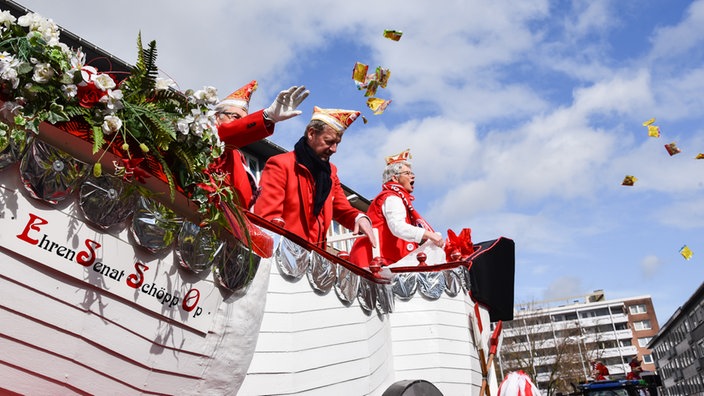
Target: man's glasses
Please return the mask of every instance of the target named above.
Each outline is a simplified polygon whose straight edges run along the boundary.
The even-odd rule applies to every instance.
[[[399,175],[403,175],[414,176],[416,175],[411,171],[403,171],[405,172],[400,172]]]
[[[223,114],[229,117],[230,118],[235,119],[239,119],[241,118],[240,114],[232,112],[231,112],[224,111],[219,114]]]

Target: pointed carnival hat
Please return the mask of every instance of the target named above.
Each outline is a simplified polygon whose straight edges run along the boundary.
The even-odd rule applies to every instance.
[[[258,88],[258,84],[256,80],[252,80],[251,82],[240,88],[229,95],[221,101],[218,105],[218,107],[224,107],[235,106],[247,111],[249,107],[249,103],[251,96],[256,90]]]
[[[530,377],[521,370],[507,374],[503,381],[499,386],[497,396],[540,396],[541,394],[536,385],[531,381]]]
[[[318,120],[322,121],[339,133],[343,133],[356,119],[360,115],[360,111],[337,109],[323,109],[315,105],[311,120]]]
[[[397,162],[403,162],[408,161],[411,157],[412,159],[410,152],[410,148],[405,150],[398,154],[390,156],[385,157],[386,166]]]

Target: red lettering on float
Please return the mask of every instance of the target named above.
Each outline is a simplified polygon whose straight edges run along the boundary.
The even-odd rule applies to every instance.
[[[193,310],[197,306],[200,297],[200,293],[198,289],[193,288],[188,291],[185,295],[182,302],[182,307],[185,311],[189,312]]]
[[[126,279],[127,285],[131,287],[136,289],[140,287],[144,281],[144,271],[148,271],[149,267],[137,261],[134,266],[136,273],[129,275]]]
[[[79,252],[76,258],[77,263],[83,266],[87,267],[92,265],[95,261],[96,257],[95,250],[102,246],[101,244],[95,241],[88,239],[84,242],[88,250],[89,251],[83,251]]]
[[[29,215],[30,217],[22,233],[16,236],[20,239],[33,245],[37,245],[40,241],[29,236],[29,231],[40,231],[40,226],[48,224],[48,221],[34,214],[30,213]]]

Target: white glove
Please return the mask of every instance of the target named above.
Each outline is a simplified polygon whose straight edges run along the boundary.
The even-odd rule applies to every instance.
[[[309,91],[305,90],[305,86],[292,86],[292,87],[279,93],[275,101],[266,109],[264,111],[265,116],[273,122],[279,122],[300,115],[301,111],[295,109],[309,96]]]

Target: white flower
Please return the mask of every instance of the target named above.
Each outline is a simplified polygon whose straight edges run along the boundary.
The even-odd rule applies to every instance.
[[[191,116],[187,116],[183,118],[178,120],[176,124],[176,127],[179,132],[184,135],[188,135],[188,134],[190,130],[190,125],[194,120],[195,119]]]
[[[72,98],[76,96],[77,94],[77,86],[74,84],[67,84],[69,85],[64,85],[61,87],[62,91],[67,98]]]
[[[17,67],[22,63],[12,55],[6,52],[2,52],[0,55],[0,79],[10,82],[13,89],[17,89],[19,82]]]
[[[170,88],[175,88],[175,83],[172,79],[164,78],[156,78],[155,83],[155,89],[158,90],[166,90]]]
[[[16,22],[16,19],[9,11],[5,10],[0,12],[0,24],[7,26],[8,26]]]
[[[118,89],[119,90],[115,90],[107,89],[107,95],[105,95],[100,98],[100,102],[106,104],[106,109],[108,114],[113,114],[124,107],[122,102],[123,96],[122,91]]]
[[[32,79],[34,81],[41,84],[49,82],[55,73],[53,69],[50,64],[46,63],[41,63],[34,66],[34,73]]]
[[[17,20],[18,25],[30,28],[29,29],[29,35],[38,34],[51,46],[58,45],[59,41],[59,30],[52,20],[41,17],[39,14],[32,13],[28,13]]]
[[[92,81],[94,77],[94,76],[98,74],[98,72],[96,68],[92,66],[85,66],[85,65],[81,67],[81,74],[83,81],[87,83]]]
[[[97,87],[103,91],[110,89],[115,88],[116,85],[113,79],[109,75],[104,73],[101,73],[93,77],[94,82],[96,87]]]
[[[192,98],[195,99],[195,103],[200,104],[215,104],[219,101],[217,97],[217,89],[211,86],[206,86],[201,90],[195,91]]]
[[[104,133],[109,135],[119,130],[122,126],[122,121],[119,117],[112,115],[106,115],[104,119],[102,126]]]
[[[86,60],[86,56],[83,52],[81,48],[78,48],[75,52],[71,51],[69,55],[69,62],[71,66],[70,71],[74,71],[81,70],[83,74],[83,68],[85,65]],[[86,80],[85,78],[84,76],[84,80]],[[97,69],[96,72],[97,74]]]

